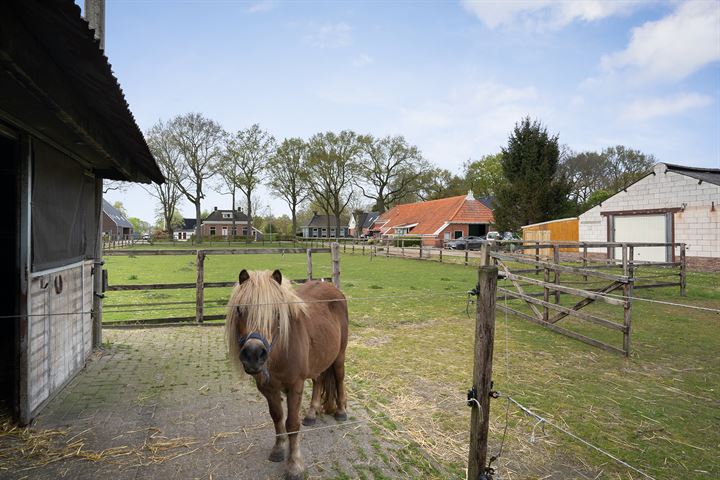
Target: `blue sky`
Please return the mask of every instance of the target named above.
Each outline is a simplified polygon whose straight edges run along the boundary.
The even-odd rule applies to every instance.
[[[319,131],[349,129],[378,136],[402,135],[420,148],[427,160],[457,172],[464,160],[498,152],[516,121],[527,114],[542,121],[565,144],[578,151],[622,144],[654,154],[659,161],[720,168],[720,2],[714,1],[508,1],[338,2],[106,0],[106,51],[141,129],[146,130],[158,120],[197,110],[233,131],[257,123],[280,139],[292,136],[308,137]],[[131,215],[150,220],[154,219],[153,201],[135,186],[123,194],[107,194],[109,201],[122,200]],[[275,214],[288,212],[284,205],[264,191],[262,202]],[[210,192],[203,208],[227,205],[229,200]],[[181,209],[188,216],[195,215],[189,203]]]

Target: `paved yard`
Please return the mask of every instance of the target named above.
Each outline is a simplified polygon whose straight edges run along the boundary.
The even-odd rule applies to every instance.
[[[265,402],[249,377],[241,378],[231,370],[225,356],[222,327],[178,327],[105,331],[106,348],[90,360],[85,370],[68,385],[44,410],[28,434],[0,436],[0,474],[1,478],[70,479],[108,478],[113,480],[163,478],[190,479],[273,479],[282,477],[285,463],[271,463],[266,458],[273,443],[274,432]],[[305,434],[302,443],[308,478],[402,478],[392,452],[397,447],[374,437],[364,409],[350,403],[348,424],[339,424],[330,416],[320,417],[317,425],[330,427]]]

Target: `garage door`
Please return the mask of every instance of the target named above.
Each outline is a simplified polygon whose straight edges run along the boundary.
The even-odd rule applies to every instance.
[[[667,217],[664,213],[660,215],[650,215],[614,216],[614,242],[622,242],[663,243],[669,243],[667,224]],[[667,247],[639,247],[634,249],[634,260],[666,262]],[[616,247],[615,252],[615,258],[622,259],[622,249]]]

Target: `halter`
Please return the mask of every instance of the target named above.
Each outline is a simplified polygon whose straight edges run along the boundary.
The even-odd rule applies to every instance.
[[[269,357],[269,355],[271,352],[277,336],[274,337],[272,342],[268,342],[266,338],[262,334],[258,332],[253,332],[249,334],[241,337],[237,331],[236,336],[238,343],[240,349],[242,349],[246,342],[251,339],[255,339],[261,341],[266,349]],[[240,308],[236,307],[238,315],[240,315]]]

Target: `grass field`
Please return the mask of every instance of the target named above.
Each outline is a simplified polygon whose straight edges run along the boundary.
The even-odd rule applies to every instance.
[[[575,341],[498,311],[494,365],[495,386],[526,406],[657,478],[720,478],[720,336],[720,315],[637,301],[633,307],[632,356],[628,359]],[[466,292],[476,284],[476,268],[392,258],[343,255],[341,263],[343,291],[350,298],[351,338],[348,355],[349,392],[372,412],[387,415],[391,420],[377,423],[378,432],[408,444],[408,458],[429,477],[464,477],[470,410],[462,403],[471,378],[474,319],[466,316]],[[496,463],[502,478],[583,478],[643,478],[549,427],[543,428],[511,406],[508,412],[508,433],[502,457]],[[159,290],[150,292],[107,292],[105,320],[124,320],[194,314],[194,290]],[[195,281],[194,256],[106,257],[110,284],[176,283]],[[304,278],[306,267],[305,255],[259,255],[225,256],[209,254],[205,263],[205,281],[233,281],[241,269],[280,269],[287,278]],[[720,308],[720,285],[715,274],[689,273],[687,297],[680,297],[677,287],[637,291],[640,297]],[[505,423],[506,402],[501,399],[492,402],[491,453],[497,452]],[[621,334],[563,319],[563,326],[620,346]],[[222,313],[230,289],[206,289],[207,314]],[[330,255],[314,254],[315,276],[330,276]],[[623,318],[621,308],[599,305],[589,310],[615,320]],[[150,303],[188,301],[192,304],[152,307]],[[112,304],[137,304],[141,307],[122,307],[113,312]],[[572,302],[563,295],[563,304]]]

